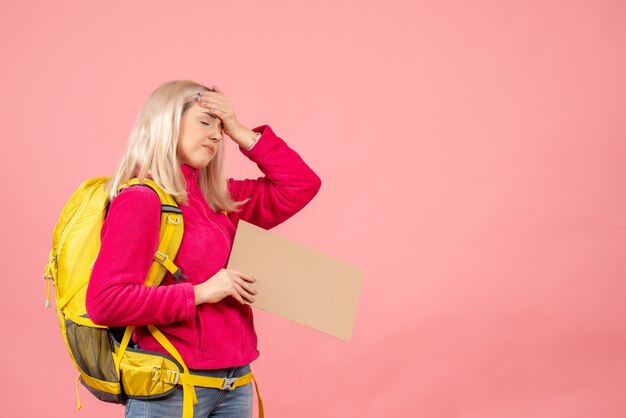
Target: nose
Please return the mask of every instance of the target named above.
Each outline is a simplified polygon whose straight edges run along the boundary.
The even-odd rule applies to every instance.
[[[223,139],[222,130],[220,129],[214,133],[212,134],[210,139],[214,142],[218,142],[222,140]]]

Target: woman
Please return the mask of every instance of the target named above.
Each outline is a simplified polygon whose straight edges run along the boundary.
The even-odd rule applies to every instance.
[[[241,272],[225,269],[240,218],[267,230],[285,221],[303,208],[318,192],[322,181],[293,150],[265,124],[251,130],[237,120],[231,100],[215,86],[211,89],[188,80],[176,80],[164,83],[152,93],[138,116],[120,165],[106,186],[111,202],[101,232],[101,248],[93,267],[87,291],[86,310],[94,323],[110,326],[137,325],[133,340],[141,349],[168,353],[147,330],[146,325],[155,323],[179,352],[190,370],[210,376],[237,377],[249,373],[250,363],[259,357],[251,307],[256,292],[253,286],[255,279]],[[160,287],[148,287],[143,285],[158,245],[161,204],[157,195],[148,187],[127,187],[118,193],[119,186],[132,177],[150,177],[176,200],[183,214],[184,235],[175,263],[187,278],[178,282],[169,272]],[[252,384],[246,384],[231,391],[196,387],[197,401],[193,412],[195,417],[250,417],[252,409]],[[255,179],[235,180],[224,176],[223,132],[238,145],[242,154],[257,164],[264,176]],[[126,416],[174,417],[182,415],[182,391],[179,387],[172,397],[149,400],[130,399],[126,405]]]

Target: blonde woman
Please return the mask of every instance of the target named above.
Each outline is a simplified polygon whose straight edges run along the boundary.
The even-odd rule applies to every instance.
[[[238,377],[250,372],[250,363],[259,356],[250,303],[255,301],[254,279],[242,272],[225,269],[238,222],[241,218],[267,230],[285,221],[303,208],[318,192],[322,181],[296,152],[292,149],[265,124],[251,130],[238,121],[231,100],[217,87],[210,88],[187,80],[174,80],[162,84],[150,96],[138,116],[120,165],[107,185],[110,202],[101,232],[101,248],[93,268],[87,292],[87,311],[93,322],[108,326],[137,325],[133,340],[138,348],[168,354],[147,330],[146,325],[156,324],[178,351],[192,372],[219,377]],[[169,272],[159,287],[146,287],[144,283],[158,245],[161,205],[158,196],[148,187],[127,187],[118,193],[119,186],[132,177],[152,179],[175,198],[182,212],[185,225],[184,235],[175,263],[187,277],[173,277]],[[231,390],[196,387],[197,403],[194,407],[194,417],[252,417],[252,384],[247,384]],[[173,417],[182,415],[182,389],[177,389],[172,396],[156,399],[129,399],[126,405],[126,417]],[[235,142],[242,154],[256,164],[264,175],[255,179],[235,180],[224,176],[224,142],[228,138]]]

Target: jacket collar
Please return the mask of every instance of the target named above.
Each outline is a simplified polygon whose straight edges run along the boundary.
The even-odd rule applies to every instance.
[[[190,166],[186,164],[181,164],[180,167],[183,174],[187,183],[194,182],[196,182],[199,176],[199,169]]]
[[[186,184],[188,189],[191,184],[197,183],[198,178],[200,170],[183,163],[179,165],[185,179]],[[152,173],[147,173],[147,178],[153,179]]]

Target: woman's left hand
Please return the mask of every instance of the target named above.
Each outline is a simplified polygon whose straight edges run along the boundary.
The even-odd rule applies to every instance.
[[[224,133],[232,138],[237,135],[237,132],[241,130],[242,126],[236,117],[232,103],[229,97],[225,96],[224,94],[217,86],[213,85],[212,88],[215,91],[204,91],[200,93],[197,100],[203,106],[209,109],[210,112],[221,120]]]

